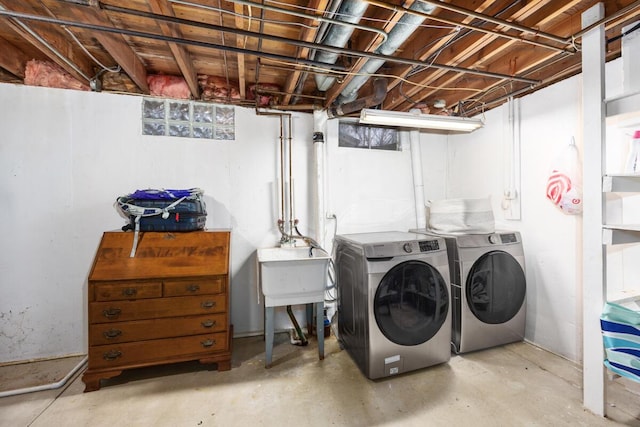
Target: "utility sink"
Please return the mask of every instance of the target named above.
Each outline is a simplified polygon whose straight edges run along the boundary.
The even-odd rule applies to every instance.
[[[276,247],[258,249],[257,254],[259,269],[261,290],[265,300],[265,306],[269,307],[287,305],[305,304],[324,301],[324,296],[330,255],[323,249],[306,247]]]

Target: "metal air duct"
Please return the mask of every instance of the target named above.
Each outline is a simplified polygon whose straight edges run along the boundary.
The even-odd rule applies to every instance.
[[[368,7],[368,3],[358,0],[349,0],[343,2],[338,10],[336,19],[342,21],[352,23],[358,23]],[[353,32],[355,27],[332,24],[321,43],[325,45],[340,48],[345,47]],[[337,52],[326,51],[322,50],[317,53],[313,59],[316,61],[331,64],[335,64],[339,56]],[[315,76],[316,85],[319,91],[327,91],[335,81],[334,77],[319,74]]]
[[[378,77],[373,80],[373,93],[370,95],[347,103],[334,106],[328,109],[328,114],[329,118],[337,117],[360,111],[360,110],[381,104],[387,96],[387,79]]]
[[[406,13],[398,22],[389,33],[387,40],[378,47],[375,52],[376,54],[391,55],[412,35],[426,18],[419,16]],[[369,59],[364,65],[357,75],[344,87],[336,103],[340,105],[350,102],[357,98],[358,92],[370,77],[369,75],[376,73],[385,62],[383,59]],[[431,13],[436,7],[418,0],[409,9],[425,13]]]

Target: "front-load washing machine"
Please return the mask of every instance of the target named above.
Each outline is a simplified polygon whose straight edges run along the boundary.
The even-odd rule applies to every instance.
[[[520,233],[512,231],[499,231],[489,234],[444,235],[448,251],[451,279],[452,311],[452,350],[456,353],[463,353],[523,340],[525,332],[526,298],[525,264],[521,237]],[[423,229],[414,231],[430,237],[436,236]]]
[[[365,375],[371,379],[375,379],[406,372],[446,362],[450,359],[451,324],[448,263],[445,242],[443,238],[404,232],[377,232],[335,236],[333,249],[338,295],[338,330],[341,343]]]

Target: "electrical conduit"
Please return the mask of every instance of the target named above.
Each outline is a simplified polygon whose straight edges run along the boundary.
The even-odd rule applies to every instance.
[[[326,110],[317,110],[313,112],[314,124],[313,144],[314,148],[314,171],[315,181],[313,199],[313,203],[315,214],[315,221],[316,239],[321,247],[325,247],[326,210],[325,203],[325,152],[324,137],[326,130],[328,116]]]

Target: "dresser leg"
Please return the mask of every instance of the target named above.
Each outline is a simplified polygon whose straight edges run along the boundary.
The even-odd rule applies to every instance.
[[[231,369],[231,361],[229,360],[224,360],[226,361],[222,361],[218,362],[218,371],[227,371]]]
[[[101,372],[97,373],[85,372],[83,375],[82,380],[85,384],[84,392],[88,392],[95,391],[100,389],[100,379],[108,379],[120,375],[123,371],[109,371],[107,372]]]
[[[220,371],[226,371],[231,369],[231,361],[230,359],[224,360],[219,360],[218,358],[215,357],[211,358],[203,358],[198,360],[202,364],[211,364],[216,363],[217,365],[217,370]]]

